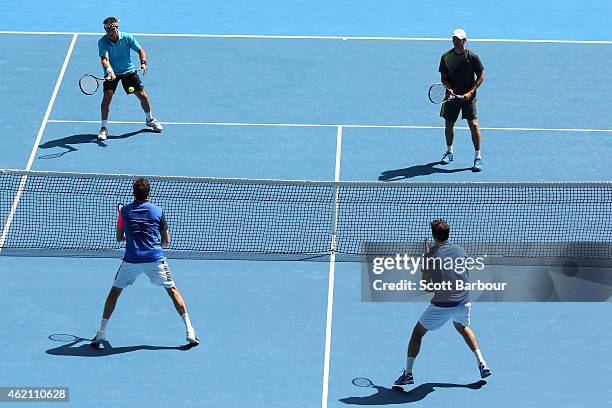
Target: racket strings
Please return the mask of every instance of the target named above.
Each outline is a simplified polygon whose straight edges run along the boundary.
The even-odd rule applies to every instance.
[[[445,87],[441,84],[435,84],[430,88],[429,92],[429,96],[430,100],[434,103],[442,103],[445,99],[447,91]]]
[[[99,86],[99,83],[97,79],[90,75],[84,75],[79,81],[79,85],[81,89],[85,94],[89,94],[90,95],[96,92]]]

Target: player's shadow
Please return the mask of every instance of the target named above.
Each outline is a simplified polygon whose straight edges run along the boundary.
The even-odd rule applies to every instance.
[[[411,167],[400,169],[383,171],[378,178],[379,181],[395,181],[434,174],[436,173],[449,174],[472,170],[472,168],[461,168],[449,169],[441,167],[434,167],[442,164],[439,162],[432,162],[421,165],[416,165]]]
[[[396,387],[388,388],[376,385],[372,385],[370,388],[375,389],[377,393],[364,397],[350,397],[339,399],[342,403],[353,405],[390,405],[412,403],[421,401],[438,388],[465,388],[475,390],[482,388],[487,383],[483,379],[474,383],[468,384],[438,383],[428,383],[422,384],[408,391],[404,391],[401,387]]]
[[[40,149],[62,148],[66,150],[60,152],[39,156],[39,159],[49,159],[58,158],[70,152],[78,151],[78,149],[72,145],[87,144],[96,144],[101,147],[107,147],[107,144],[103,141],[97,141],[97,134],[76,134],[59,139],[51,140],[39,145]],[[124,139],[144,133],[157,133],[153,129],[139,129],[141,130],[126,133],[119,135],[110,135],[107,137],[107,141],[119,139]]]
[[[75,340],[57,347],[46,350],[46,353],[51,355],[85,357],[101,357],[143,350],[149,350],[153,351],[160,350],[171,350],[186,351],[196,346],[195,344],[188,344],[181,346],[157,346],[143,345],[120,347],[112,347],[108,341],[103,342],[99,347],[90,345],[90,339],[76,338]]]

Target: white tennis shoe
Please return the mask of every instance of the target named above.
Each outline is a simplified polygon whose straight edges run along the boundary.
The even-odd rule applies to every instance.
[[[97,334],[91,342],[92,345],[97,345],[103,342],[107,342],[108,341],[108,337],[107,336],[106,331],[98,330]]]
[[[442,156],[444,157],[440,160],[440,164],[445,165],[449,164],[450,163],[454,160],[454,156],[452,152],[448,151]]]
[[[146,126],[153,128],[153,130],[157,132],[161,132],[163,130],[163,126],[162,125],[157,119],[153,118],[151,119],[147,119],[146,122]]]
[[[103,127],[102,127],[97,137],[98,142],[99,141],[103,141],[106,140],[108,136],[108,132],[107,128]]]
[[[200,341],[196,333],[194,328],[190,329],[192,330],[187,330],[186,335],[186,339],[189,343],[193,344],[197,344],[196,345],[200,343]]]

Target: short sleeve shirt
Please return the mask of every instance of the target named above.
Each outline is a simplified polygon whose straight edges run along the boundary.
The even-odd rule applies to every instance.
[[[475,75],[482,73],[484,69],[480,59],[475,53],[467,48],[463,54],[455,54],[453,48],[442,55],[439,67],[439,72],[447,76],[455,94],[459,95],[467,93],[475,82]]]
[[[448,241],[438,246],[434,246],[426,258],[439,258],[442,262],[434,263],[435,267],[430,270],[431,278],[434,283],[447,282],[452,282],[452,290],[435,290],[431,303],[438,306],[449,307],[464,304],[470,302],[469,290],[455,290],[456,285],[456,281],[460,280],[465,283],[469,282],[468,270],[464,267],[467,254],[464,248],[458,245],[453,244]]]
[[[114,43],[105,35],[99,39],[98,43],[99,53],[100,57],[108,56],[110,64],[115,74],[120,75],[129,74],[136,71],[136,66],[131,62],[130,53],[131,50],[138,52],[142,47],[131,34],[120,32],[118,40]]]
[[[147,201],[135,201],[121,208],[121,216],[117,227],[123,227],[126,239],[126,245],[125,254],[123,260],[129,263],[144,263],[160,261],[166,259],[161,246],[161,231],[168,229],[168,227],[163,210],[159,207]]]

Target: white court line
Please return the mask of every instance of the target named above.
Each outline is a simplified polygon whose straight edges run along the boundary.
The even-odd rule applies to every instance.
[[[340,181],[340,170],[341,158],[342,136],[343,127],[342,125],[338,125],[337,139],[336,152],[336,158],[335,177],[335,181],[338,182]],[[335,230],[334,228],[334,232],[335,234]]]
[[[78,34],[74,34],[66,55],[55,85],[54,89],[46,110],[44,117],[42,121],[27,164],[25,170],[27,171],[31,170],[32,164],[43,134],[47,124],[61,84],[76,42]],[[24,188],[27,180],[27,175],[23,175],[21,179],[19,186],[1,235],[0,238],[0,250],[1,252],[5,242]]]
[[[335,278],[335,256],[337,244],[336,239],[339,205],[339,190],[337,185],[335,191],[335,202],[333,214],[332,235],[329,273],[326,326],[325,348],[323,380],[322,401],[322,408],[327,408],[328,404],[330,363],[331,351],[332,321],[333,313],[334,286]],[[341,148],[342,144],[342,126],[338,126],[337,137],[335,174],[334,181],[339,183],[340,179]]]
[[[231,122],[171,122],[161,121],[165,125],[190,126],[250,126],[273,127],[332,127],[336,128],[340,126],[344,128],[368,128],[411,129],[444,129],[444,126],[414,125],[379,125],[357,124],[312,124],[304,123],[300,124],[290,123],[253,123]],[[481,130],[494,131],[527,132],[584,132],[607,133],[612,133],[612,129],[572,128],[537,128],[515,127],[480,127]],[[100,120],[57,120],[49,119],[48,123],[84,123],[99,124]],[[143,121],[108,121],[112,124],[143,124]],[[470,128],[463,126],[456,126],[455,129],[467,130]]]
[[[186,33],[182,34],[168,33],[130,33],[137,36],[154,37],[203,38],[231,38],[254,39],[303,39],[326,40],[381,41],[443,41],[448,42],[451,38],[441,37],[400,37],[378,36],[316,36],[294,35],[261,35],[239,34],[208,34]],[[468,41],[473,42],[489,42],[512,43],[541,43],[545,44],[549,43],[572,44],[602,44],[611,45],[612,41],[606,40],[574,40],[552,39],[507,39],[485,38],[481,39],[475,38]],[[101,36],[105,34],[101,32],[60,32],[14,31],[0,31],[0,34],[35,35],[72,35],[77,34],[83,36]]]

